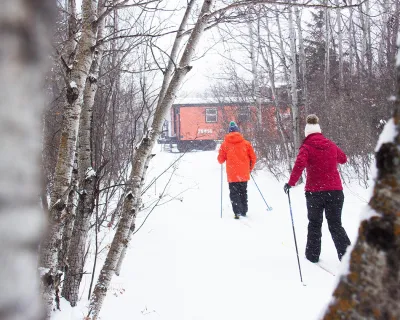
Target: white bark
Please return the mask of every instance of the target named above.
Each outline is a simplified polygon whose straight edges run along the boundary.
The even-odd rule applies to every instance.
[[[79,130],[78,157],[78,173],[80,189],[78,205],[76,218],[72,235],[71,244],[68,254],[68,270],[65,277],[62,295],[70,302],[71,306],[75,306],[78,300],[79,288],[82,277],[85,259],[87,237],[94,206],[94,185],[96,180],[93,172],[91,160],[92,155],[91,142],[91,123],[94,101],[97,90],[97,80],[99,76],[101,62],[103,54],[103,43],[97,46],[95,57],[93,60],[89,77],[87,78]],[[98,24],[97,40],[104,38],[104,18]],[[99,1],[98,8],[101,15],[104,9],[103,1]]]
[[[304,42],[301,21],[301,13],[299,7],[295,7],[296,22],[298,34],[299,46],[299,67],[300,73],[302,80],[302,84],[303,102],[306,115],[308,112],[308,91],[306,77],[307,68],[306,67],[306,58]]]
[[[65,56],[65,60],[68,66],[73,64],[75,56],[77,42],[76,41],[77,33],[78,29],[77,22],[77,15],[76,0],[67,0],[67,5],[68,15],[67,19],[68,23],[68,37],[67,42],[65,46],[64,52]]]
[[[215,0],[204,0],[200,14],[195,26],[189,38],[177,69],[175,71],[169,84],[164,97],[158,104],[155,113],[152,126],[152,130],[144,137],[139,145],[132,161],[132,169],[130,179],[130,183],[131,189],[126,192],[126,195],[122,215],[115,235],[105,262],[99,276],[98,281],[94,289],[89,308],[89,315],[94,319],[98,319],[101,308],[108,288],[114,273],[124,245],[128,245],[129,232],[136,214],[134,207],[140,196],[140,186],[145,164],[145,159],[149,156],[152,149],[157,138],[161,133],[164,120],[172,105],[176,94],[186,75],[191,69],[190,63],[206,26],[211,8]]]
[[[339,75],[340,95],[342,92],[342,90],[344,86],[343,61],[343,43],[342,24],[342,20],[341,9],[336,9],[337,20],[338,30],[338,40],[339,60]],[[339,0],[336,0],[336,5],[339,6]]]
[[[123,248],[119,259],[116,267],[115,274],[119,277],[121,269],[127,251],[128,245],[135,230],[135,219],[133,219],[129,234],[128,240],[126,246],[125,244]],[[147,157],[145,163],[144,169],[140,185],[140,193],[142,192],[145,180],[145,178],[149,165],[150,162],[154,155],[154,154]],[[134,209],[136,213],[139,212],[140,208],[142,204],[141,197],[140,197],[137,202]]]
[[[362,32],[361,47],[360,61],[361,63],[360,67],[362,71],[365,71],[365,62],[367,46],[367,35],[365,22],[362,5],[361,2],[363,0],[357,0],[360,5],[358,8],[359,16],[361,27]],[[362,72],[361,80],[365,82],[364,72]]]
[[[78,176],[77,155],[75,155],[75,160],[74,160],[72,181],[71,185],[71,189],[68,196],[68,202],[66,208],[66,215],[64,223],[64,228],[62,238],[61,250],[59,251],[58,262],[58,269],[64,272],[68,264],[67,259],[68,251],[69,247],[75,220],[76,209],[78,201],[76,196],[78,188]]]
[[[60,247],[63,228],[63,218],[62,213],[66,205],[69,187],[71,183],[72,169],[77,137],[81,108],[83,101],[83,93],[87,77],[92,61],[92,48],[95,43],[97,26],[95,22],[96,16],[96,9],[92,0],[83,0],[82,5],[82,30],[77,49],[76,61],[75,61],[71,71],[71,81],[67,90],[67,97],[68,105],[66,105],[63,119],[61,136],[57,161],[54,178],[54,185],[51,193],[50,212],[50,224],[48,233],[41,247],[41,266],[49,270],[47,277],[50,278],[55,277],[57,272],[58,254]],[[53,292],[53,284],[44,288],[44,294],[48,309],[48,317],[52,308]]]
[[[77,168],[77,164],[76,153],[74,159],[72,183],[71,189],[67,197],[68,201],[65,214],[66,215],[65,222],[65,231],[62,236],[61,247],[58,258],[59,269],[63,270],[66,265],[67,253],[72,233],[75,216],[75,212],[77,203],[77,198],[75,195],[78,185]],[[77,41],[76,40],[78,27],[77,24],[77,15],[76,0],[66,0],[65,2],[67,30],[67,39],[62,53],[66,64],[67,64],[68,68],[73,64],[75,58]],[[65,95],[61,97],[60,105],[65,105],[68,103]],[[69,83],[64,83],[67,88]],[[69,72],[69,69],[64,71]]]
[[[366,6],[365,30],[366,36],[366,56],[368,71],[367,73],[370,78],[372,75],[372,66],[373,62],[372,49],[371,28],[370,8],[370,4],[369,0],[367,0],[365,4]]]
[[[276,16],[275,14],[278,30],[278,36],[280,40],[279,42],[279,46],[281,53],[281,61],[284,69],[284,73],[285,85],[288,85],[290,80],[289,79],[288,69],[285,67],[287,67],[286,56],[286,51],[284,47],[283,36],[282,30],[280,22],[280,14],[277,8],[275,8],[276,10]]]
[[[43,213],[39,206],[38,195],[41,188],[39,163],[41,147],[41,112],[45,103],[43,88],[50,46],[49,40],[52,35],[49,31],[53,30],[51,18],[56,14],[50,1],[41,1],[34,4],[20,0],[5,0],[1,2],[0,19],[1,30],[0,35],[0,141],[1,148],[0,169],[0,293],[0,319],[5,320],[43,320],[44,310],[40,299],[37,269],[37,249],[44,226]]]
[[[253,95],[255,99],[257,110],[257,119],[259,128],[261,128],[263,123],[262,120],[262,107],[260,93],[260,88],[258,67],[257,66],[258,62],[257,60],[258,50],[256,50],[254,43],[254,33],[252,21],[247,22],[249,34],[249,44],[251,64],[252,68],[253,84]]]
[[[270,36],[270,31],[268,22],[268,18],[266,18],[267,44],[267,48],[271,62],[270,63],[268,58],[262,49],[260,50],[263,59],[268,71],[268,76],[270,80],[271,89],[273,97],[274,97],[273,101],[275,108],[275,112],[278,130],[281,137],[285,153],[289,171],[293,170],[292,169],[291,161],[290,156],[288,145],[285,136],[283,132],[282,123],[279,110],[279,97],[276,90],[275,81],[275,69],[274,56],[272,50]],[[259,36],[260,38],[260,33]]]
[[[290,41],[291,63],[290,74],[291,94],[292,102],[291,106],[292,112],[293,130],[294,144],[294,149],[297,151],[300,146],[300,129],[299,108],[298,104],[297,83],[297,70],[296,47],[296,39],[294,26],[293,21],[293,8],[289,6],[289,25]]]
[[[118,123],[118,112],[114,108],[118,106],[117,101],[117,96],[119,91],[120,81],[120,77],[121,73],[119,72],[117,67],[119,55],[119,52],[117,47],[118,41],[117,37],[111,41],[111,50],[112,54],[111,67],[111,74],[110,78],[111,84],[109,97],[106,104],[105,113],[103,140],[102,148],[103,162],[107,161],[111,156],[113,152],[114,139],[116,134],[115,131],[116,123]],[[113,32],[116,37],[118,35],[119,27],[119,19],[117,9],[113,13]],[[118,0],[114,0],[115,4]]]
[[[329,11],[326,7],[324,11],[325,17],[325,59],[324,80],[324,96],[326,102],[328,98],[328,90],[330,75],[330,15]],[[328,0],[325,0],[325,5],[328,5]]]
[[[349,27],[348,31],[349,47],[349,72],[351,76],[353,75],[354,71],[354,48],[355,48],[353,44],[354,34],[353,14],[353,9],[351,6],[349,9]],[[352,0],[349,0],[349,4],[352,5]]]

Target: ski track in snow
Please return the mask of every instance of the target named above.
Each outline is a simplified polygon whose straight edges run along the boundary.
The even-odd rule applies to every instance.
[[[308,320],[317,319],[330,300],[337,278],[306,261],[304,255],[307,230],[307,216],[303,185],[291,189],[292,208],[303,279],[307,286],[303,286],[300,280],[287,196],[283,191],[284,181],[279,182],[264,170],[252,173],[272,210],[268,211],[253,181],[248,182],[249,216],[235,221],[231,207],[225,173],[223,184],[223,214],[221,219],[221,168],[217,161],[217,151],[189,152],[180,161],[175,176],[167,190],[168,200],[187,189],[179,198],[155,209],[142,228],[133,238],[119,277],[114,276],[111,288],[106,298],[101,314],[101,320],[123,319],[218,320],[304,319]],[[351,240],[355,239],[358,227],[360,210],[365,204],[345,188],[345,200],[343,212],[343,224]],[[321,259],[326,267],[337,275],[341,266],[324,218]],[[159,152],[151,163],[147,179],[148,182],[176,159],[181,154]],[[85,291],[78,307],[71,309],[63,299],[62,310],[51,318],[57,320],[82,319],[87,303]],[[168,173],[149,190],[143,201],[156,196],[163,190]],[[138,215],[136,226],[140,225],[148,212],[143,212]],[[368,191],[354,186],[356,194],[368,195]],[[87,290],[87,285],[81,289]]]

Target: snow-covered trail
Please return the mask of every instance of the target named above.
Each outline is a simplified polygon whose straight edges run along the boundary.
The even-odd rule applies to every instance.
[[[329,300],[337,278],[303,260],[307,228],[306,210],[303,185],[291,190],[293,213],[305,287],[300,282],[287,197],[283,190],[283,182],[278,182],[266,172],[255,172],[254,176],[267,201],[274,210],[268,211],[253,181],[248,183],[249,205],[249,219],[234,220],[229,200],[229,192],[224,171],[223,192],[223,217],[220,219],[220,208],[221,166],[216,162],[217,151],[187,153],[180,161],[167,193],[172,197],[186,190],[180,197],[159,207],[152,213],[143,227],[134,237],[122,271],[122,276],[113,280],[115,295],[108,296],[102,312],[102,319],[114,319],[116,315],[123,319],[213,320],[230,319],[316,319]],[[345,187],[345,201],[343,215],[343,223],[351,239],[355,237],[358,226],[360,208],[365,204],[356,195],[367,197],[367,190],[358,189],[348,193]],[[321,259],[336,273],[340,265],[325,222],[324,221]],[[154,159],[148,178],[155,176],[176,159],[180,154],[160,152]],[[167,175],[149,190],[149,197],[161,193]],[[137,220],[138,226],[148,212],[144,212]]]
[[[307,230],[307,219],[303,185],[291,189],[292,205],[303,278],[307,286],[303,286],[300,281],[287,196],[283,191],[284,181],[278,182],[267,172],[257,171],[253,174],[269,205],[273,207],[273,211],[268,211],[253,181],[248,184],[249,207],[248,218],[234,220],[229,198],[229,190],[224,171],[223,190],[223,217],[220,216],[221,167],[216,160],[217,151],[187,153],[179,162],[173,178],[166,191],[165,204],[156,208],[133,239],[124,263],[120,277],[114,277],[111,289],[104,304],[101,315],[102,320],[123,319],[207,320],[316,319],[329,301],[337,278],[303,259]],[[343,225],[353,241],[358,229],[360,208],[366,204],[360,197],[367,199],[368,191],[354,186],[345,189],[345,201],[343,213]],[[330,234],[324,220],[321,258],[336,274],[340,266]],[[181,154],[159,152],[152,162],[148,180],[156,176],[172,163]],[[150,201],[161,193],[169,176],[168,172],[149,190],[144,201]],[[141,224],[148,212],[144,211],[137,217],[137,227]],[[77,319],[59,317],[55,319]]]

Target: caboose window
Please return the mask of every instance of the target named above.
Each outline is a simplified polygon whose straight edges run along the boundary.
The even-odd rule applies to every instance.
[[[206,123],[213,123],[217,122],[217,109],[215,108],[206,108],[206,113],[205,117]]]
[[[238,122],[245,122],[250,120],[250,109],[248,108],[241,108],[238,113]]]

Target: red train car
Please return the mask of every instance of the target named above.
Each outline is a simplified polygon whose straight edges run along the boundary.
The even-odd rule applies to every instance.
[[[224,103],[205,103],[201,104],[176,104],[172,106],[170,120],[166,122],[163,131],[162,139],[158,143],[176,143],[179,151],[184,151],[188,149],[213,150],[216,146],[218,140],[222,140],[227,133],[228,126],[230,121],[235,121],[238,125],[244,137],[250,141],[254,138],[257,120],[257,112],[256,108],[253,104],[239,103],[234,103],[230,104]],[[262,115],[263,121],[267,121],[270,128],[272,123],[272,131],[277,132],[275,121],[275,108],[272,106],[264,106]],[[290,112],[288,108],[285,108],[284,113]]]

